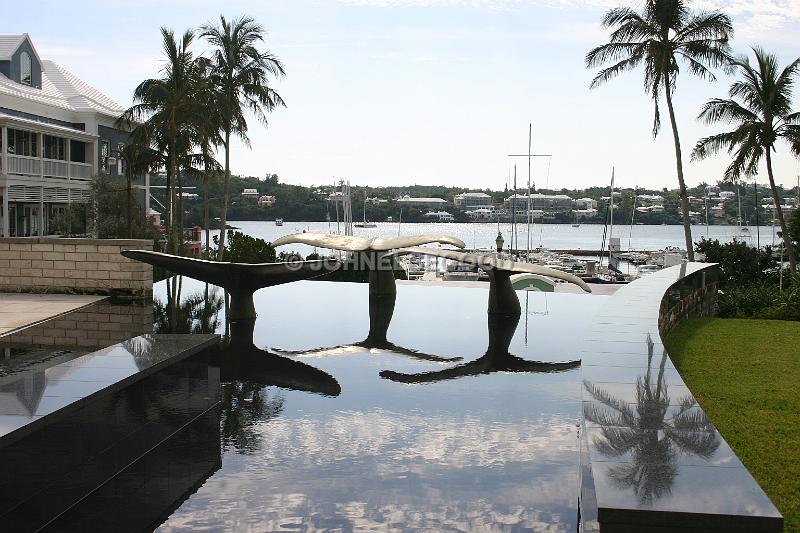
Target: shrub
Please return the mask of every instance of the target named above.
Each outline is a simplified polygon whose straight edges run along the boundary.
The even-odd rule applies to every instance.
[[[783,291],[777,285],[761,283],[739,286],[731,286],[720,293],[718,300],[719,316],[726,318],[756,318],[799,321],[800,317],[800,275],[796,274],[788,279],[787,278]]]
[[[276,261],[276,253],[274,247],[268,242],[262,239],[253,237],[236,231],[228,231],[227,238],[223,260],[228,262],[249,263],[270,263]],[[213,239],[215,245],[210,251],[209,255],[212,260],[217,260],[218,254],[219,239],[217,235]]]
[[[720,286],[725,287],[742,287],[749,284],[777,284],[777,263],[772,257],[772,249],[768,246],[762,249],[757,249],[744,242],[736,241],[722,244],[717,240],[708,240],[703,238],[694,245],[697,252],[704,254],[706,262],[718,263],[720,271]]]

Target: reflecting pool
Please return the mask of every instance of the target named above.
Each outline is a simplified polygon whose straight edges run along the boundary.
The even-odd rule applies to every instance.
[[[581,385],[578,353],[589,322],[607,297],[552,293],[519,293],[523,313],[519,320],[487,321],[487,288],[399,285],[395,301],[370,301],[366,284],[307,281],[269,288],[254,294],[259,319],[253,324],[225,325],[223,291],[184,277],[177,285],[163,281],[156,286],[156,330],[166,333],[214,331],[231,334],[214,359],[221,369],[222,403],[220,410],[221,467],[207,477],[159,527],[158,531],[435,530],[477,531],[529,530],[551,532],[576,532],[579,458],[578,425],[581,414]],[[164,302],[182,302],[174,309]]]

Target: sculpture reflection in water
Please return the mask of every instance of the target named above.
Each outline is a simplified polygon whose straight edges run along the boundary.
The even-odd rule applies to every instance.
[[[488,319],[489,345],[484,355],[472,361],[439,371],[435,371],[410,374],[396,372],[387,370],[380,372],[380,377],[394,381],[406,383],[427,383],[497,372],[534,373],[546,373],[566,371],[580,366],[580,361],[554,362],[529,361],[509,353],[509,347],[520,319],[519,315],[513,316],[500,316],[489,314]]]
[[[242,453],[252,452],[259,447],[259,432],[255,429],[257,425],[279,415],[283,408],[284,399],[278,389],[298,390],[329,396],[339,396],[342,388],[333,376],[310,365],[258,348],[254,343],[255,320],[241,319],[229,322],[226,328],[230,333],[223,338],[217,351],[211,354],[211,365],[219,367],[222,386],[221,425],[223,449],[231,448]],[[209,292],[191,294],[178,304],[176,299],[171,300],[170,305],[177,305],[179,312],[173,312],[171,308],[159,313],[162,304],[156,303],[156,329],[174,330],[197,333],[212,333],[221,327],[219,314],[224,304],[219,290],[214,289]],[[172,316],[178,317],[181,322],[168,322]]]
[[[329,347],[321,347],[308,350],[275,350],[279,353],[287,355],[306,355],[323,356],[338,355],[366,349],[371,352],[390,353],[402,355],[421,360],[436,362],[453,362],[462,360],[462,357],[444,357],[425,353],[397,345],[388,340],[388,331],[394,312],[396,300],[396,293],[369,293],[369,331],[367,337],[362,341],[349,344],[345,344]]]
[[[620,488],[631,488],[642,504],[649,504],[670,493],[674,479],[678,472],[677,459],[679,454],[693,455],[707,459],[715,453],[720,444],[717,432],[702,411],[695,408],[697,404],[691,394],[683,398],[670,410],[671,403],[664,374],[667,357],[666,351],[662,352],[656,376],[652,375],[653,343],[648,333],[648,365],[644,376],[637,377],[636,390],[636,403],[632,404],[617,398],[588,381],[584,381],[584,387],[595,401],[584,406],[584,418],[600,426],[600,436],[593,439],[590,448],[605,457],[618,458],[630,454],[630,460],[609,469],[609,475]]]

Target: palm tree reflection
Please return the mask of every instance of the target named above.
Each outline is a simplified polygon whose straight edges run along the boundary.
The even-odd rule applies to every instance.
[[[226,322],[225,330],[229,332],[210,356],[210,365],[219,368],[222,392],[220,421],[223,447],[235,449],[238,453],[250,453],[258,449],[260,435],[256,428],[260,424],[281,414],[285,400],[280,389],[298,390],[329,396],[339,396],[342,388],[333,376],[310,365],[258,348],[254,343],[255,320],[239,320]],[[224,306],[224,300],[218,289],[195,293],[182,300],[179,295],[169,298],[167,306],[155,301],[156,332],[183,333],[213,333],[223,328],[218,315]],[[130,347],[140,357],[146,357],[148,349],[152,350],[152,342]]]
[[[489,345],[484,355],[472,361],[443,370],[412,374],[408,374],[385,370],[379,373],[381,377],[394,381],[408,383],[419,383],[434,382],[468,376],[498,372],[521,372],[544,373],[565,371],[580,366],[580,361],[556,362],[529,361],[511,354],[508,350],[520,319],[520,315],[512,316],[504,316],[488,315]]]
[[[631,487],[642,504],[649,504],[670,493],[674,479],[678,472],[677,459],[679,454],[695,455],[707,459],[715,453],[721,443],[713,426],[701,410],[695,408],[697,404],[691,395],[684,397],[672,409],[664,374],[667,357],[666,350],[662,353],[655,378],[652,373],[653,343],[648,334],[648,366],[644,375],[636,379],[636,403],[632,404],[616,398],[589,381],[584,380],[584,387],[595,401],[584,405],[584,418],[600,426],[600,435],[592,440],[591,447],[603,456],[617,458],[630,454],[630,460],[609,469],[609,476],[621,488]]]
[[[182,299],[180,293],[180,287],[174,297],[172,292],[168,293],[167,303],[162,303],[159,299],[154,299],[154,333],[199,334],[215,333],[220,325],[219,314],[224,305],[224,301],[218,289],[211,290],[207,287],[204,293],[197,292]]]

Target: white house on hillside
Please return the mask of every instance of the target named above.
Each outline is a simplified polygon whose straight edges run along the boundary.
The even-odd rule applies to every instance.
[[[459,194],[454,197],[454,205],[462,209],[477,208],[490,208],[492,204],[492,197],[486,193],[478,192],[468,192]]]
[[[446,211],[438,211],[436,212],[429,212],[424,214],[424,217],[429,218],[436,218],[440,222],[454,222],[454,216]]]
[[[119,178],[125,174],[125,161],[114,154],[129,142],[129,134],[115,127],[115,122],[124,110],[120,105],[58,64],[40,58],[28,34],[15,35],[0,35],[0,195],[2,202],[0,225],[2,236],[40,236],[50,233],[54,221],[66,208],[67,204],[87,201],[91,183],[100,173]],[[145,213],[149,212],[149,175],[136,177],[134,184]]]

